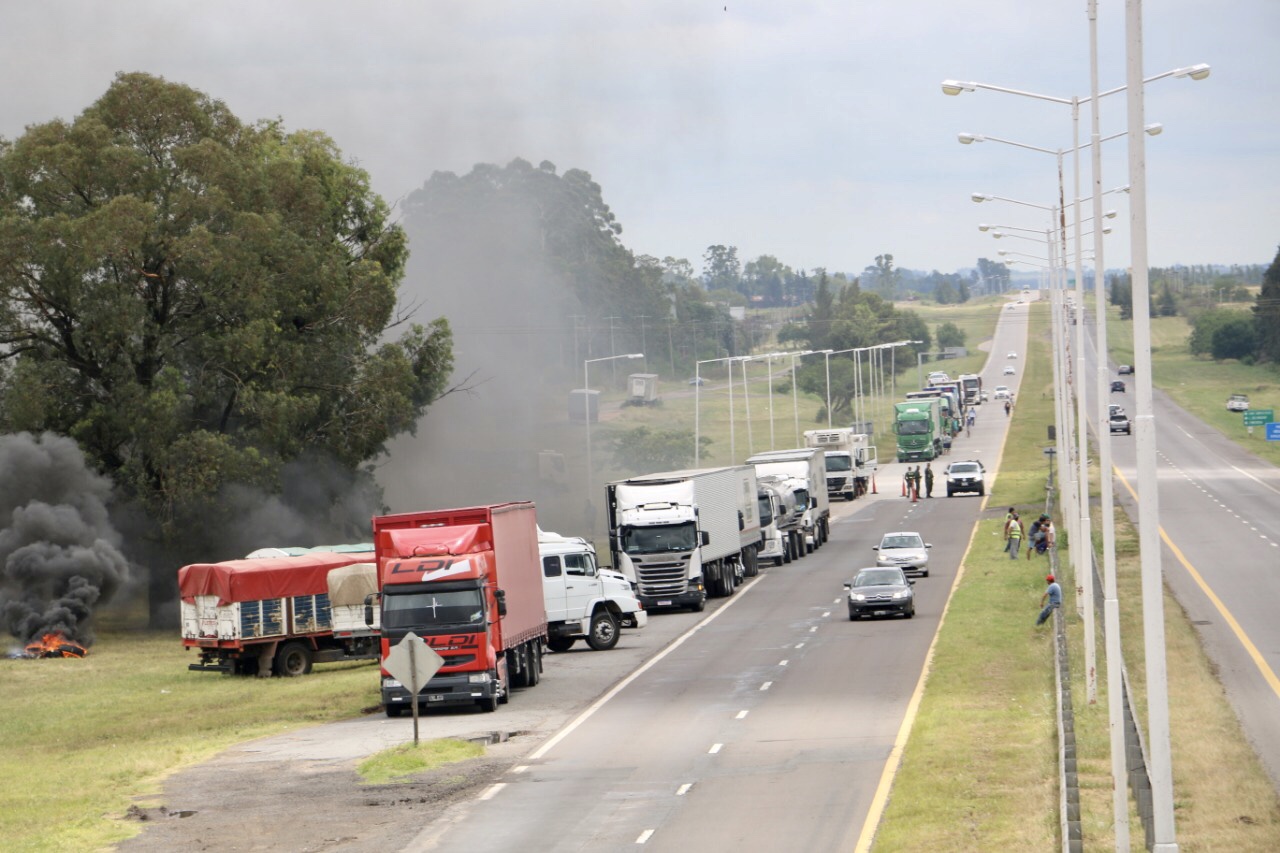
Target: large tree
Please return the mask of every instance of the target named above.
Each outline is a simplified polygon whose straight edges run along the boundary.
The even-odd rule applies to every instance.
[[[395,434],[411,430],[424,409],[445,389],[451,370],[450,332],[444,321],[406,327],[398,340],[388,340],[408,247],[363,171],[344,161],[331,139],[316,131],[287,132],[278,120],[244,124],[221,102],[191,88],[142,73],[119,74],[104,95],[73,121],[52,120],[0,145],[0,423],[3,430],[50,430],[74,437],[86,454],[152,521],[159,540],[203,545],[233,520],[222,497],[232,485],[278,495],[287,465],[311,457],[350,474],[322,481],[370,484],[358,472]],[[152,574],[152,615],[174,581],[172,562]],[[330,510],[345,497],[332,493],[317,502]],[[234,556],[210,550],[203,558]]]
[[[1261,289],[1253,308],[1256,338],[1257,354],[1259,359],[1275,363],[1280,362],[1280,250],[1263,276]]]

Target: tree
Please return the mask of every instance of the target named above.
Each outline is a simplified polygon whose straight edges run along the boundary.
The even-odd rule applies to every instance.
[[[1131,277],[1128,273],[1111,275],[1109,292],[1111,304],[1120,306],[1120,320],[1132,320],[1132,288]]]
[[[863,277],[868,280],[872,289],[885,301],[892,302],[898,295],[901,272],[894,267],[894,256],[888,253],[876,256],[874,266],[868,266],[864,271]]]
[[[961,329],[952,322],[948,321],[941,324],[937,327],[936,336],[937,344],[940,348],[944,349],[952,347],[958,348],[964,346],[966,336],[963,330]]]
[[[708,291],[723,289],[742,290],[741,270],[737,255],[737,248],[732,246],[713,245],[708,247],[704,255],[703,283]]]
[[[1263,276],[1262,285],[1253,308],[1254,327],[1256,335],[1257,355],[1259,359],[1273,363],[1280,362],[1280,250]]]
[[[1188,340],[1188,347],[1190,352],[1195,355],[1212,355],[1214,347],[1214,342],[1216,334],[1220,328],[1237,319],[1243,317],[1248,318],[1247,314],[1238,310],[1219,308],[1202,311],[1192,322],[1192,330]]]
[[[1168,317],[1177,316],[1177,303],[1169,283],[1165,282],[1162,287],[1160,295],[1156,301],[1154,311],[1157,316]]]
[[[343,161],[334,143],[318,131],[287,132],[278,120],[245,125],[224,104],[188,87],[142,73],[119,74],[104,95],[69,124],[60,120],[30,127],[21,138],[0,143],[0,354],[0,425],[5,431],[50,430],[75,438],[90,461],[154,522],[153,536],[172,545],[180,539],[209,559],[239,545],[219,537],[237,522],[224,495],[235,486],[280,495],[285,467],[306,457],[327,461],[346,472],[345,483],[377,496],[370,476],[360,469],[398,433],[413,430],[417,418],[444,390],[453,365],[450,332],[444,320],[408,328],[397,341],[387,340],[407,253],[405,237],[361,170]],[[327,495],[331,536],[345,535],[368,522],[362,505],[343,517],[343,495]],[[153,623],[176,582],[173,561],[151,575]]]
[[[821,349],[826,348],[834,315],[834,300],[826,270],[820,270],[813,308],[810,313],[808,323],[808,337],[811,349]]]
[[[1227,321],[1214,331],[1212,339],[1212,354],[1215,360],[1234,359],[1252,360],[1256,350],[1256,340],[1253,319],[1241,312],[1235,312],[1237,317]]]
[[[611,438],[610,444],[612,453],[619,466],[633,473],[687,469],[695,459],[693,433],[688,430],[661,430],[642,425]],[[704,454],[712,443],[712,439],[704,435],[699,437],[699,447]]]

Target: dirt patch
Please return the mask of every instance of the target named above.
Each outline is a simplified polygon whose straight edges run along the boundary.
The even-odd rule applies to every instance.
[[[486,755],[419,774],[410,783],[363,786],[354,768],[357,762],[301,761],[268,762],[218,759],[177,774],[166,783],[161,805],[134,805],[124,817],[145,823],[142,834],[117,846],[121,851],[353,851],[402,849],[449,805],[470,797],[513,764],[521,751],[500,743]]]

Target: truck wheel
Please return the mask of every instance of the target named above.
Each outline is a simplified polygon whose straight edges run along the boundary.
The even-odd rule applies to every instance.
[[[779,560],[779,564],[788,564],[792,561],[790,537],[789,536],[782,541],[782,555]]]
[[[615,618],[608,610],[601,608],[593,613],[589,632],[587,638],[587,644],[594,650],[600,651],[612,649],[617,645],[619,638],[618,626]]]
[[[554,652],[564,652],[570,649],[575,644],[575,638],[564,636],[556,636],[549,639],[547,643],[548,647]]]
[[[540,682],[542,673],[542,655],[541,642],[536,640],[531,642],[529,660],[530,667],[528,681],[528,686],[535,686]]]
[[[690,611],[696,613],[702,612],[705,610],[706,602],[706,594],[701,595],[697,602],[689,607]]]
[[[844,497],[847,502],[852,502],[855,498],[855,491],[849,491],[844,493]]]
[[[312,669],[312,651],[306,643],[294,641],[284,644],[277,653],[273,662],[273,670],[276,675],[286,677],[295,677],[309,674]]]
[[[747,577],[754,577],[759,575],[759,566],[757,556],[757,551],[754,547],[748,549],[745,556],[744,567],[744,575]]]
[[[389,704],[385,706],[385,712],[387,717],[392,718],[400,717],[406,709],[403,705]]]
[[[489,713],[496,712],[499,704],[499,699],[495,694],[488,697],[479,699],[475,702],[482,712]]]

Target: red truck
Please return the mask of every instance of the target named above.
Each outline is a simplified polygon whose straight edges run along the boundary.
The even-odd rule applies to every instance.
[[[490,713],[507,700],[512,687],[534,686],[541,680],[542,648],[548,637],[535,509],[531,502],[513,502],[486,506],[379,516],[372,519],[380,605],[382,659],[411,630],[445,660],[441,668],[418,695],[420,706],[475,704]],[[411,707],[410,690],[383,670],[381,696],[388,717],[398,716]],[[373,606],[366,608],[366,621],[373,622]]]
[[[378,659],[377,628],[350,617],[363,608],[363,601],[342,599],[347,590],[364,588],[356,579],[363,574],[371,591],[375,572],[372,553],[315,551],[299,555],[194,564],[181,568],[178,574],[183,645],[200,653],[199,663],[189,664],[189,669],[241,674],[297,676],[309,673],[314,662]]]

